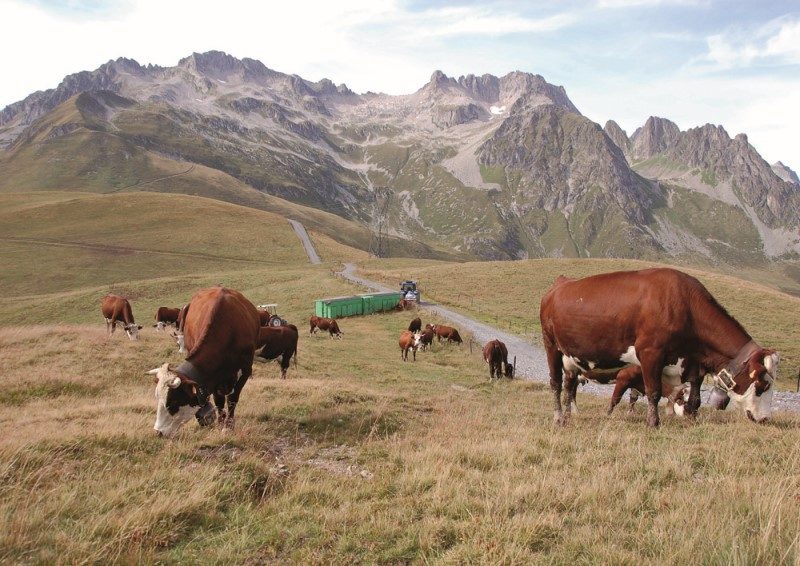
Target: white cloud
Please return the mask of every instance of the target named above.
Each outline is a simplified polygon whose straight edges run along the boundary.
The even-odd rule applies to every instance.
[[[713,63],[720,68],[725,69],[750,66],[756,64],[800,64],[800,20],[782,18],[769,22],[753,32],[748,33],[741,30],[720,34],[713,35],[707,38],[708,52],[704,59]]]
[[[597,6],[601,8],[625,8],[645,6],[676,5],[696,6],[697,5],[707,5],[710,0],[598,0]]]

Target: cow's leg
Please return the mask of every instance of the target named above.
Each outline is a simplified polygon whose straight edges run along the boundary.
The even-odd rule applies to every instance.
[[[234,429],[235,420],[235,410],[238,403],[240,393],[252,373],[252,367],[249,372],[243,370],[241,376],[237,381],[232,393],[227,396],[228,416],[225,423],[226,428]]]
[[[217,410],[218,422],[219,425],[224,427],[226,422],[227,416],[225,409],[225,403],[226,399],[224,394],[214,392],[213,396],[215,405]]]
[[[281,378],[286,380],[287,375],[287,371],[289,367],[291,359],[291,352],[284,352],[281,357]]]
[[[550,374],[550,386],[553,394],[554,408],[554,424],[564,424],[564,420],[561,402],[562,385],[563,377],[563,363],[562,354],[554,348],[546,348],[547,352],[547,358]]]
[[[109,337],[111,333],[110,328],[110,320],[111,319],[105,318],[107,334]]]
[[[629,398],[629,414],[634,413],[634,407],[640,396],[640,392],[635,389],[630,389]]]
[[[565,402],[564,400],[565,409],[564,420],[568,421],[573,412],[577,413],[575,401],[576,391],[577,391],[578,377],[577,372],[571,371],[564,371],[563,386],[564,384]]]
[[[651,427],[655,427],[659,426],[658,404],[662,393],[661,378],[664,366],[663,355],[663,349],[652,347],[654,348],[643,348],[640,352],[638,348],[644,383],[645,392],[648,402],[647,424]]]
[[[682,378],[690,383],[690,388],[689,398],[684,407],[684,414],[695,418],[701,403],[700,390],[703,376],[699,364],[696,360],[689,359]]]
[[[622,380],[621,379],[617,379],[607,412],[610,416],[616,406],[621,400],[626,390],[628,389],[629,385]],[[634,390],[631,389],[631,396]]]
[[[416,348],[412,348],[412,351],[413,361],[416,361]]]

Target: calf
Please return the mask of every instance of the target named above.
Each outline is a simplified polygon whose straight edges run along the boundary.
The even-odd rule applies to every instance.
[[[399,340],[399,345],[401,352],[401,358],[403,361],[407,361],[408,350],[411,350],[413,355],[413,362],[416,358],[416,352],[420,345],[421,333],[416,333],[406,330],[401,333]]]
[[[408,331],[415,332],[420,332],[422,328],[422,323],[421,318],[417,317],[410,322],[408,329]]]
[[[503,374],[509,378],[513,378],[513,365],[508,363],[508,354],[506,346],[503,342],[496,339],[486,343],[483,349],[483,358],[489,364],[490,374],[490,380],[501,377],[501,367],[503,370]]]
[[[116,328],[116,323],[120,322],[130,340],[139,340],[139,330],[143,327],[135,324],[131,306],[127,299],[117,295],[109,294],[104,297],[101,301],[101,310],[106,322],[108,336],[112,335]]]
[[[177,329],[178,319],[181,309],[177,308],[171,308],[162,306],[157,309],[155,317],[156,324],[153,325],[157,331],[163,331],[167,325],[174,325]]]
[[[437,337],[438,342],[440,342],[444,339],[449,343],[455,342],[461,345],[462,341],[458,330],[452,327],[444,325],[432,325],[431,328]]]
[[[287,371],[291,360],[294,356],[296,368],[297,362],[297,348],[299,333],[296,325],[291,325],[276,327],[262,326],[260,329],[258,347],[262,349],[256,354],[256,360],[263,362],[276,359],[280,356],[281,374],[281,378],[286,378]]]
[[[336,320],[331,318],[318,317],[313,314],[310,318],[310,334],[314,334],[317,329],[324,331],[328,331],[332,339],[335,336],[341,339],[343,333],[341,331]]]

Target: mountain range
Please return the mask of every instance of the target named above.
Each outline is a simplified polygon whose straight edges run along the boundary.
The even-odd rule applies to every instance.
[[[215,51],[187,56],[174,67],[145,66],[124,57],[67,77],[54,89],[34,93],[0,111],[0,191],[69,190],[104,192],[143,190],[199,194],[250,206],[304,211],[317,228],[343,241],[350,232],[325,221],[322,210],[340,217],[365,248],[369,232],[384,232],[396,253],[469,258],[584,257],[677,258],[709,263],[755,263],[800,257],[800,183],[795,172],[782,163],[768,164],[741,133],[731,137],[722,127],[709,124],[683,131],[668,119],[651,117],[630,136],[612,120],[603,127],[581,114],[562,88],[530,73],[450,77],[437,70],[416,93],[398,96],[369,92],[360,95],[327,79],[314,82],[272,70],[258,61]]]

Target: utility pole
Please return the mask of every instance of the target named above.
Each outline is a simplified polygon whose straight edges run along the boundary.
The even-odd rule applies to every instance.
[[[371,238],[369,252],[372,256],[380,258],[389,256],[389,241],[388,234],[389,212],[392,194],[391,190],[387,188],[375,188],[375,199],[373,205],[373,215],[371,229]]]

